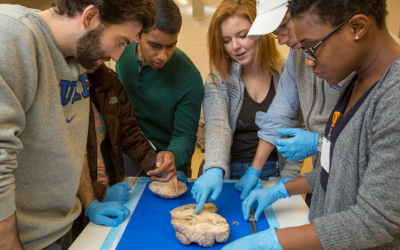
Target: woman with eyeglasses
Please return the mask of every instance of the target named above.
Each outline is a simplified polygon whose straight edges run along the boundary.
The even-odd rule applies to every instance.
[[[234,187],[242,193],[240,199],[244,199],[252,189],[258,189],[262,187],[260,179],[266,179],[276,176],[278,155],[275,149],[266,161],[261,163],[259,169],[252,166],[252,162],[258,150],[259,139],[257,133],[259,129],[255,122],[255,114],[259,111],[267,111],[274,97],[279,82],[280,74],[284,66],[273,37],[265,35],[254,41],[247,38],[247,34],[256,16],[256,0],[223,0],[215,12],[208,29],[208,44],[210,67],[211,72],[205,81],[205,92],[203,104],[205,123],[205,156],[202,174],[195,183],[192,190],[193,197],[198,203],[195,213],[199,212],[209,196],[208,201],[215,200],[221,191],[224,178],[241,179]],[[250,181],[255,181],[251,185],[247,185]],[[300,168],[295,174],[299,175]],[[249,176],[257,178],[245,178]]]
[[[247,211],[256,200],[261,206],[273,204],[277,199],[304,193],[313,193],[309,217],[310,224],[299,227],[280,229],[271,229],[239,239],[223,248],[224,250],[237,249],[399,249],[400,241],[400,47],[387,30],[386,21],[386,0],[293,0],[288,3],[296,36],[303,46],[302,51],[308,58],[306,62],[318,77],[323,78],[333,86],[355,71],[354,77],[343,91],[327,123],[322,148],[321,167],[317,168],[301,177],[283,184],[282,194],[277,195],[268,189],[254,190],[255,198],[246,198],[242,205]]]

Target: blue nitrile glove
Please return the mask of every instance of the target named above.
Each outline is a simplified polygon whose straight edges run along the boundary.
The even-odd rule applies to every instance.
[[[115,201],[123,205],[127,202],[129,195],[130,197],[130,192],[128,192],[132,189],[128,183],[122,182],[120,183],[118,183],[108,188],[106,193],[105,197],[102,202],[106,202]]]
[[[181,171],[177,171],[177,178],[178,180],[187,184],[188,182],[188,180],[184,173]],[[165,174],[161,177],[163,178],[167,175]]]
[[[242,193],[241,194],[240,199],[243,200],[249,195],[250,191],[260,189],[262,188],[262,184],[260,179],[259,177],[261,173],[261,171],[255,168],[251,167],[249,167],[245,174],[240,178],[239,182],[238,182],[234,185],[235,189]]]
[[[187,184],[188,182],[188,180],[184,173],[181,171],[177,171],[177,178],[178,180]]]
[[[279,242],[278,238],[276,234],[275,228],[269,228],[269,229],[238,239],[223,247],[222,250],[283,250]]]
[[[281,178],[278,182],[279,183],[284,183],[292,180],[295,178],[287,177],[283,177],[285,178]]]
[[[213,201],[217,199],[222,189],[223,181],[223,169],[216,167],[206,170],[195,182],[192,188],[191,192],[198,205],[196,206],[195,213],[199,213],[205,203]],[[209,197],[210,193],[212,195]]]
[[[129,209],[115,201],[107,202],[99,202],[98,200],[94,200],[89,206],[86,210],[85,214],[90,220],[96,224],[101,225],[109,226],[111,227],[115,227],[122,223],[130,213]]]
[[[277,182],[279,183],[269,188],[258,189],[260,190],[251,191],[249,195],[242,203],[242,212],[245,220],[248,220],[251,206],[257,202],[258,206],[255,214],[255,218],[257,222],[260,216],[266,207],[271,205],[278,200],[284,198],[290,197],[282,181],[281,183]]]
[[[317,147],[319,134],[314,133],[298,128],[291,129],[279,129],[276,131],[282,135],[291,136],[295,136],[292,138],[282,139],[276,138],[275,141],[277,150],[281,153],[283,157],[284,157],[290,161],[295,161],[302,160],[306,158],[314,155],[318,153]]]

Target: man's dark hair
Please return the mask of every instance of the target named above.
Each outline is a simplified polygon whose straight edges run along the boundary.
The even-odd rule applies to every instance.
[[[155,26],[154,28],[165,32],[171,34],[175,34],[179,33],[182,25],[182,18],[179,7],[177,6],[173,0],[154,0],[157,16]]]
[[[301,18],[302,14],[307,11],[318,16],[322,23],[331,22],[333,26],[337,26],[347,19],[358,14],[363,14],[375,17],[378,28],[381,29],[386,26],[386,17],[388,13],[387,10],[386,0],[289,0],[289,7],[291,18]]]
[[[154,25],[156,17],[156,13],[153,0],[53,0],[52,5],[56,13],[62,16],[65,15],[69,18],[72,18],[76,16],[78,12],[83,11],[86,6],[93,5],[99,9],[101,22],[105,25],[109,25],[122,24],[134,20],[142,24],[142,30],[148,30]]]

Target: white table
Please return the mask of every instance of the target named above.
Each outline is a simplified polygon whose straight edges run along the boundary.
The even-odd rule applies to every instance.
[[[271,206],[279,223],[281,228],[300,226],[302,225],[309,224],[308,217],[309,209],[300,194],[289,198],[279,200]],[[99,250],[110,231],[112,227],[100,226],[90,222],[69,249],[72,250]],[[135,177],[127,177],[124,181],[129,183],[133,188],[138,182],[139,178]],[[269,181],[267,182],[263,181],[263,187],[269,187],[276,184],[276,181]],[[128,223],[130,218],[130,214],[122,225],[120,234],[122,235],[123,231]],[[117,238],[110,249],[115,249],[121,237]],[[223,182],[231,183],[237,181],[228,180]],[[189,179],[189,181],[195,181],[195,179]],[[134,207],[131,212],[132,215]],[[141,195],[141,191],[139,195]]]

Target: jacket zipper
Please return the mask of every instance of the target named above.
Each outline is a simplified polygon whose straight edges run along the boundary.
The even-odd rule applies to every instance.
[[[323,79],[322,81],[322,85],[321,83],[322,91],[322,103],[321,107],[319,111],[319,115],[321,115],[323,111],[325,103],[325,94],[324,85],[325,83]]]
[[[105,126],[106,126],[107,130],[106,136],[108,137],[110,145],[109,144],[109,149],[111,146],[111,150],[114,155],[118,157],[112,145],[112,143],[110,135],[110,130],[107,123],[106,123],[104,119],[103,118],[104,122]],[[95,91],[96,100],[98,100],[98,92],[103,91],[105,91],[106,88],[101,90],[101,89],[97,92]],[[114,185],[115,183],[113,182],[115,181],[110,178],[109,177],[109,182],[110,186]],[[111,161],[111,156],[109,156],[110,158],[111,163],[113,164],[112,159]],[[113,177],[117,179],[117,178],[113,173]],[[114,168],[114,166],[110,166],[112,167],[113,170]],[[100,109],[100,104],[98,104],[99,106]],[[101,112],[99,109],[99,113]]]

